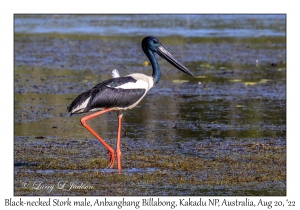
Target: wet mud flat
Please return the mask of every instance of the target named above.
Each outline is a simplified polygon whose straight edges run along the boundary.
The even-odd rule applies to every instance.
[[[110,77],[111,70],[118,69],[122,75],[139,72],[151,75],[151,66],[146,64],[147,59],[140,48],[141,37],[124,38],[126,39],[95,36],[15,34],[14,98],[15,102],[14,119],[14,195],[174,195],[286,195],[286,94],[285,39],[276,37],[264,37],[236,39],[228,38],[201,39],[170,37],[160,40],[173,55],[187,66],[197,77],[193,78],[183,75],[165,62],[158,60],[162,71],[162,79],[136,108],[125,113],[121,139],[122,161],[122,171],[119,175],[116,169],[107,169],[107,152],[79,123],[80,116],[69,117],[66,108],[78,94],[92,87],[99,82]],[[116,136],[116,113],[110,113],[88,122],[110,145],[114,145]]]
[[[48,137],[42,141],[34,139],[18,137],[18,146],[15,146],[15,195],[124,195],[199,195],[285,195],[286,176],[285,169],[286,162],[284,154],[286,149],[285,145],[281,145],[279,141],[272,139],[261,141],[254,140],[241,143],[240,141],[205,144],[197,142],[190,142],[172,147],[164,148],[151,145],[155,143],[139,143],[128,140],[122,146],[122,163],[123,169],[120,175],[116,169],[105,169],[108,163],[106,157],[106,151],[102,151],[98,142],[94,140],[82,139],[60,139]],[[50,191],[49,186],[55,186]],[[186,155],[187,151],[192,154]],[[74,187],[79,185],[81,188]]]

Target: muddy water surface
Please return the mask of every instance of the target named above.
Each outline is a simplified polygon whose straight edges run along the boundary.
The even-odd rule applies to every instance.
[[[14,182],[15,195],[286,195],[286,59],[285,16],[220,16],[216,15],[194,16],[160,16],[165,20],[157,23],[156,16],[105,15],[97,16],[15,16],[14,123]],[[81,116],[70,117],[66,108],[78,94],[109,78],[113,69],[118,69],[122,76],[135,72],[151,75],[153,71],[140,47],[141,38],[148,35],[155,35],[173,55],[195,74],[195,78],[185,75],[157,56],[162,72],[162,79],[135,108],[126,112],[124,116],[121,139],[122,161],[123,171],[118,175],[116,169],[104,169],[107,165],[107,152],[97,140],[81,126],[79,120]],[[116,135],[117,121],[115,113],[108,113],[88,122],[102,138],[114,147]],[[82,189],[63,190],[59,187],[61,182],[68,184],[72,183],[86,187]],[[52,190],[40,189],[36,186],[55,186]]]

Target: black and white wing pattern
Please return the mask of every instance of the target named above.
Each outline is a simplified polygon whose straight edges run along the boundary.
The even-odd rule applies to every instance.
[[[149,89],[149,85],[146,81],[141,79],[140,75],[136,76],[134,75],[123,76],[125,77],[118,77],[106,80],[98,84],[91,89],[83,93],[76,98],[67,108],[71,115],[77,113],[81,113],[109,108],[117,110],[123,109],[123,110],[132,108],[141,100]]]

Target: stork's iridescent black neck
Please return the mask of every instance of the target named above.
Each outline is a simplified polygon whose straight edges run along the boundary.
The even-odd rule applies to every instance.
[[[144,51],[148,58],[152,66],[153,71],[152,78],[153,76],[154,85],[158,83],[160,79],[161,75],[161,73],[159,65],[157,61],[153,52],[154,51],[152,51],[147,48],[147,49],[148,50]]]
[[[155,85],[159,82],[161,75],[160,69],[157,61],[155,57],[154,52],[155,52],[165,59],[171,64],[178,69],[189,75],[194,76],[190,71],[176,60],[162,45],[158,40],[157,38],[150,36],[143,38],[142,44],[142,48],[144,52],[148,58],[151,64],[153,69],[153,73],[152,75],[154,83]]]

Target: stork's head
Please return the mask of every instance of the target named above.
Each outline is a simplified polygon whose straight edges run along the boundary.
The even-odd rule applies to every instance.
[[[177,61],[159,41],[158,39],[152,36],[148,36],[143,39],[141,45],[142,43],[142,48],[146,55],[148,55],[148,51],[151,51],[156,53],[166,60],[175,67],[185,73],[189,75],[194,76],[187,68]]]

